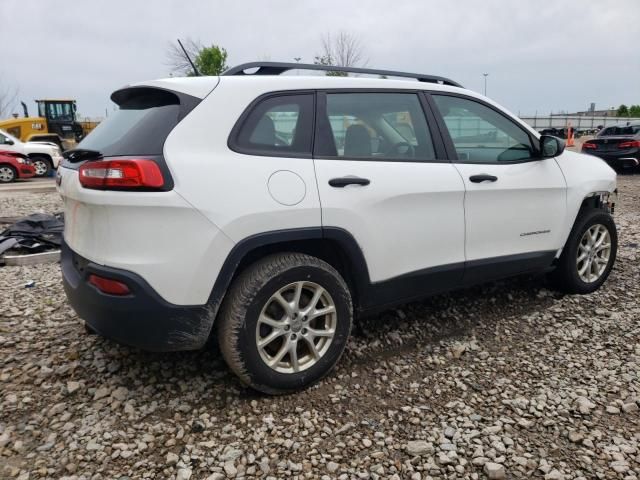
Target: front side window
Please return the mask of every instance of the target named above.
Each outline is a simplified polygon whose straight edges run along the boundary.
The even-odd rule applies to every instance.
[[[253,153],[269,155],[311,155],[311,150],[313,115],[313,94],[298,94],[296,95],[283,95],[267,98],[256,105],[246,117],[241,125],[236,138],[236,147],[243,153]]]
[[[454,96],[440,95],[433,95],[436,104],[444,120],[456,150],[459,161],[474,163],[495,163],[520,161],[534,157],[534,152],[530,137],[520,126],[494,110],[478,102],[468,99]]]
[[[422,161],[435,160],[434,147],[421,104],[416,93],[401,93],[381,92],[379,93],[327,93],[326,98],[326,112],[330,135],[319,147],[318,153],[322,156],[356,159],[365,159],[391,161],[395,160]]]

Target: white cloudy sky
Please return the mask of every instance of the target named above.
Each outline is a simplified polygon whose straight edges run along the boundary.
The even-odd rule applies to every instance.
[[[454,0],[304,0],[152,0],[0,0],[0,81],[15,85],[32,110],[35,97],[77,97],[80,114],[92,116],[104,115],[105,108],[110,108],[109,93],[127,83],[169,75],[165,53],[168,41],[187,36],[223,46],[229,51],[229,65],[265,58],[275,61],[289,61],[298,56],[311,63],[325,32],[345,30],[359,36],[364,45],[368,66],[436,74],[453,78],[472,90],[482,91],[483,72],[489,72],[488,95],[516,113],[585,110],[592,101],[600,108],[640,102],[640,0]]]

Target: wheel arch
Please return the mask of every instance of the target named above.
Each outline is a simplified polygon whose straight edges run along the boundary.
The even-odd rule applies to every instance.
[[[34,159],[40,157],[45,159],[49,163],[51,168],[53,168],[53,160],[51,156],[49,154],[45,153],[35,152],[34,152],[27,154],[27,155],[29,159]]]
[[[563,237],[562,247],[558,251],[556,255],[556,259],[559,258],[566,245],[571,233],[572,232],[581,216],[585,211],[593,209],[599,209],[613,215],[615,209],[615,205],[617,202],[617,189],[612,192],[604,190],[595,190],[583,195],[580,203],[573,216],[572,220]]]
[[[216,315],[230,285],[239,274],[250,265],[270,254],[290,252],[303,253],[319,258],[334,267],[343,277],[350,289],[354,306],[357,309],[369,283],[369,277],[366,262],[362,251],[353,236],[343,229],[333,228],[313,227],[309,228],[292,229],[268,232],[249,237],[237,243],[227,257],[219,273],[214,285],[208,302],[216,311]]]

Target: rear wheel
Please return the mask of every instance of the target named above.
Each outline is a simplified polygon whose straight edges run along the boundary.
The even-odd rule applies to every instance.
[[[17,177],[17,173],[14,168],[9,165],[0,165],[0,183],[9,183],[14,181]]]
[[[586,211],[579,216],[570,234],[555,271],[551,275],[552,282],[556,288],[567,293],[587,294],[597,290],[605,281],[609,275],[615,261],[617,250],[617,232],[615,224],[610,214],[597,208]]]
[[[51,169],[51,165],[47,159],[43,157],[34,157],[31,159],[35,170],[35,175],[38,177],[42,177],[48,175]]]
[[[270,394],[280,394],[299,390],[316,382],[332,370],[343,352],[351,329],[352,309],[350,292],[345,282],[335,269],[320,259],[303,254],[291,253],[268,256],[245,270],[232,285],[224,301],[218,321],[218,332],[221,351],[227,363],[243,382],[255,389]]]

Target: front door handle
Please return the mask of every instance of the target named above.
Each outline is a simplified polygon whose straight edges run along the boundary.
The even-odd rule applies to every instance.
[[[329,185],[336,188],[342,188],[348,185],[358,185],[365,186],[371,184],[369,179],[352,176],[348,176],[346,177],[334,178],[329,180]]]
[[[474,183],[480,183],[485,181],[494,182],[498,180],[498,177],[492,175],[486,174],[480,174],[476,175],[469,176],[469,180]]]

